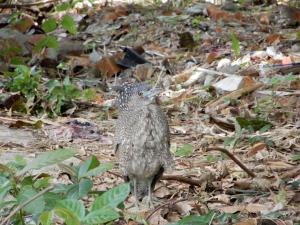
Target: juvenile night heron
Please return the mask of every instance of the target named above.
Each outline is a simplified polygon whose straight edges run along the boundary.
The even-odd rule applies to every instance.
[[[170,168],[173,162],[171,154],[169,150],[170,146],[169,127],[166,117],[156,101],[156,96],[159,92],[159,89],[155,89],[145,83],[127,83],[113,88],[118,94],[116,103],[119,110],[119,114],[115,130],[114,146],[116,155],[119,163],[119,167],[126,182],[130,181],[133,193],[135,197],[135,204],[138,208],[138,203],[144,196],[148,195],[147,202],[149,206],[153,207],[152,199],[151,195],[156,183],[162,175],[165,169]]]

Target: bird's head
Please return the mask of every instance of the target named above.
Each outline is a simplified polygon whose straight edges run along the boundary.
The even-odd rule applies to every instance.
[[[124,83],[123,85],[117,86],[112,87],[112,89],[118,93],[118,96],[116,100],[116,104],[119,109],[124,110],[134,107],[137,108],[153,103],[155,101],[155,97],[160,93],[160,89],[156,88],[152,88],[149,84],[143,83]]]

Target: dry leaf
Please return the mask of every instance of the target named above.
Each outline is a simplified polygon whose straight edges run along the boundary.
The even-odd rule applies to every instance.
[[[206,57],[206,62],[210,64],[217,59],[218,55],[217,53],[213,52],[209,53],[208,53]]]
[[[273,34],[269,35],[266,39],[267,43],[272,44],[278,44],[282,38],[282,36],[278,34]]]
[[[28,16],[27,16],[23,18],[19,21],[13,25],[14,28],[19,31],[23,33],[24,33],[30,29],[28,28],[31,28],[34,24],[34,22],[32,18]]]
[[[161,210],[157,210],[148,220],[149,224],[158,225],[167,225],[169,222],[165,219],[163,218],[161,214],[162,214],[163,209],[159,209]]]
[[[258,154],[256,153],[266,148],[266,144],[261,142],[256,143],[253,147],[252,145],[251,149],[248,151],[248,156],[252,156],[256,154]]]
[[[101,74],[108,77],[113,77],[111,76],[115,75],[121,71],[123,69],[118,65],[116,64],[115,57],[104,57],[100,62],[95,65],[97,69],[101,72]]]
[[[257,219],[248,219],[246,220],[245,220],[241,222],[234,224],[235,225],[257,225]]]

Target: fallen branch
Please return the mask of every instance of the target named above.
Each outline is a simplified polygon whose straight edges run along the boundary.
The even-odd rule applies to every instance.
[[[51,0],[47,1],[43,1],[31,3],[21,4],[0,4],[0,8],[15,8],[19,9],[28,7],[41,5],[46,4],[54,3],[60,1],[58,0]]]
[[[175,205],[175,204],[183,201],[187,201],[189,199],[178,199],[180,200],[172,201],[174,200],[168,201],[168,202],[161,205],[156,208],[146,217],[146,221],[148,221],[155,212],[167,205],[171,205],[169,204]]]
[[[212,113],[210,112],[214,112],[214,113],[228,106],[231,103],[227,100],[230,99],[237,99],[244,95],[254,91],[258,89],[259,88],[264,86],[264,84],[260,83],[247,87],[244,87],[235,91],[232,92],[214,101],[212,101],[206,104],[205,111],[205,113],[210,114]]]
[[[201,186],[205,181],[210,180],[211,180],[211,174],[205,174],[201,176],[200,179],[192,179],[188,177],[184,177],[179,175],[163,175],[161,179],[164,180],[173,180],[178,181],[184,183],[191,184],[189,185]]]
[[[210,151],[219,151],[225,154],[231,159],[239,166],[250,176],[253,178],[254,178],[257,176],[251,171],[239,160],[231,153],[227,150],[223,148],[215,147],[212,148],[208,148],[205,150]]]

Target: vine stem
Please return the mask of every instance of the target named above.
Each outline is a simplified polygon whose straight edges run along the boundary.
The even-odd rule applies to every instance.
[[[51,191],[56,186],[52,185],[48,187],[39,192],[31,198],[19,205],[12,211],[11,212],[0,224],[1,225],[5,225],[11,218],[12,217],[20,210],[22,209],[30,203],[36,199],[40,197],[47,192]]]

